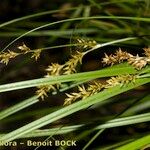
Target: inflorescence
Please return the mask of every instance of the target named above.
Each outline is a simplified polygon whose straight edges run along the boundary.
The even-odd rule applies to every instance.
[[[62,65],[57,63],[53,63],[46,68],[46,70],[47,74],[43,77],[57,76],[62,75],[68,75],[76,72],[76,67],[80,64],[82,64],[82,60],[84,55],[85,55],[85,53],[80,51],[76,51],[75,53],[71,55],[71,57],[66,63]],[[61,87],[61,83],[58,83],[54,85],[46,85],[43,87],[44,86],[39,86],[37,92],[36,90],[36,94],[43,100],[46,96],[47,98],[47,93],[51,91],[55,91]],[[96,42],[94,41],[86,40],[88,41],[81,39],[77,39],[77,41],[80,45],[81,46],[85,49],[89,48],[93,48],[96,44]]]
[[[41,49],[33,50],[35,51],[32,50],[23,43],[23,45],[19,46],[18,45],[19,52],[16,52],[8,50],[7,52],[0,52],[0,62],[6,64],[7,65],[10,60],[10,59],[15,58],[15,57],[23,54],[32,53],[31,58],[35,58],[36,61],[40,56],[42,50]]]
[[[74,92],[70,94],[66,94],[67,98],[65,100],[64,105],[68,105],[73,103],[75,101],[81,99],[85,99],[85,98],[95,94],[105,89],[107,89],[118,85],[123,86],[128,84],[129,83],[134,83],[135,79],[138,78],[138,75],[132,75],[126,74],[128,75],[122,75],[114,77],[109,78],[111,79],[106,80],[106,82],[107,83],[103,84],[96,82],[95,81],[94,86],[90,84],[89,84],[88,88],[85,88],[85,86],[79,86],[78,88],[78,92]],[[144,48],[144,52],[145,56],[144,57],[140,57],[138,54],[135,56],[125,51],[122,51],[120,47],[119,50],[116,51],[115,54],[112,54],[108,56],[105,52],[105,56],[102,60],[102,63],[105,65],[111,65],[111,66],[118,63],[123,63],[121,62],[126,61],[131,65],[138,70],[142,69],[144,67],[148,64],[150,63],[150,48]]]
[[[120,63],[124,61],[126,61],[131,65],[138,70],[142,69],[144,67],[148,64],[150,63],[150,48],[144,48],[144,52],[145,56],[144,57],[140,57],[138,54],[135,56],[134,56],[131,54],[125,51],[123,51],[119,48],[114,55],[112,54],[108,56],[106,53],[105,56],[102,61],[103,64],[106,65],[111,65],[111,66],[115,64]]]
[[[132,75],[126,74],[128,75],[122,75],[114,77],[109,78],[111,79],[106,80],[106,83],[103,83],[103,84],[97,81],[96,83],[96,81],[93,83],[88,85],[88,86],[86,89],[84,85],[78,87],[78,92],[74,92],[70,94],[66,93],[67,98],[65,99],[64,104],[65,105],[69,105],[76,101],[80,99],[82,99],[82,100],[92,95],[96,94],[101,91],[105,89],[106,89],[119,85],[119,86],[128,85],[126,84],[133,82],[134,84],[135,79],[139,77],[136,75]]]
[[[122,75],[114,77],[112,77],[109,79],[105,81],[105,83],[96,82],[96,81],[86,86],[82,85],[83,86],[78,86],[78,92],[73,92],[69,94],[67,93],[66,95],[67,97],[64,102],[64,105],[68,105],[80,99],[84,99],[101,91],[118,85],[123,86],[129,83],[134,82],[137,77],[138,79],[138,75],[132,75],[126,74],[128,75]],[[80,46],[80,50],[78,50],[73,54],[72,54],[70,59],[64,64],[53,63],[50,65],[45,69],[46,73],[45,78],[53,76],[68,75],[76,72],[76,69],[78,65],[83,63],[82,62],[83,56],[97,45],[96,41],[93,40],[77,39],[77,42]],[[102,60],[103,65],[109,65],[111,66],[126,61],[136,69],[139,70],[146,66],[148,64],[150,64],[150,48],[144,48],[144,56],[135,55],[135,56],[125,51],[122,51],[120,47],[114,54],[107,55],[105,52],[105,56]],[[19,46],[18,45],[19,52],[16,52],[8,50],[7,52],[0,52],[0,62],[5,64],[7,65],[10,60],[18,56],[18,55],[31,53],[31,58],[35,58],[36,61],[39,58],[42,51],[42,49],[40,49],[32,50],[23,43],[23,45]],[[43,100],[46,96],[47,97],[49,92],[57,91],[61,87],[61,83],[56,83],[58,84],[50,85],[46,85],[38,86],[37,88],[36,95]],[[82,49],[88,50],[84,53]]]

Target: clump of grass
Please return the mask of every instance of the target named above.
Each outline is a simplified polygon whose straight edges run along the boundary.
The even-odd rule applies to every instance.
[[[21,138],[31,138],[45,136],[54,136],[58,134],[63,134],[64,141],[69,136],[64,133],[70,133],[71,138],[79,141],[83,140],[85,144],[83,150],[87,149],[98,136],[102,136],[101,133],[108,128],[127,126],[150,121],[150,113],[147,113],[147,110],[150,106],[147,100],[150,98],[147,88],[144,84],[150,83],[149,65],[150,63],[150,47],[144,48],[144,56],[141,54],[143,45],[148,46],[149,42],[148,36],[146,36],[150,20],[147,16],[148,12],[146,8],[143,7],[148,4],[145,2],[139,2],[135,0],[144,14],[133,10],[134,2],[125,2],[120,1],[114,2],[106,2],[99,4],[92,0],[89,5],[68,9],[74,11],[73,14],[69,13],[66,15],[70,15],[69,19],[60,20],[55,22],[51,22],[25,32],[25,33],[17,29],[17,22],[16,24],[16,33],[11,33],[9,36],[16,36],[20,31],[21,35],[7,45],[0,54],[0,62],[9,65],[9,61],[21,55],[28,55],[36,61],[41,57],[41,53],[45,50],[56,48],[61,48],[69,46],[75,46],[75,52],[71,53],[68,60],[63,64],[54,62],[45,67],[45,74],[43,78],[15,83],[0,85],[0,92],[4,92],[32,87],[36,87],[37,89],[34,96],[28,99],[26,99],[0,112],[0,120],[6,118],[6,122],[17,121],[18,115],[9,116],[24,109],[30,107],[34,104],[39,102],[39,99],[43,100],[50,95],[65,91],[66,95],[66,97],[59,108],[54,110],[52,105],[48,112],[47,110],[37,110],[36,114],[32,109],[28,114],[21,113],[20,119],[25,120],[26,115],[30,117],[43,112],[43,117],[33,120],[25,125],[8,133],[1,132],[0,136],[0,140],[5,142]],[[80,21],[85,20],[83,29],[76,29],[76,32],[84,34],[89,32],[88,38],[77,38],[76,43],[75,44],[59,45],[35,49],[31,50],[27,45],[23,43],[14,50],[5,50],[16,41],[25,36],[45,36],[54,35],[56,36],[45,42],[46,44],[53,43],[60,38],[66,40],[70,38],[71,29],[75,22]],[[146,132],[144,132],[145,136],[136,132],[130,139],[128,134],[127,137],[124,137],[123,131],[119,131],[119,139],[115,139],[116,143],[109,145],[109,142],[103,143],[106,145],[97,145],[93,148],[116,149],[123,150],[124,148],[131,149],[139,149],[148,144],[150,139]],[[84,56],[89,53],[99,49],[104,56],[101,61],[101,55],[99,61],[99,62],[103,64],[102,68],[97,68],[97,71],[86,72],[82,73],[77,69],[79,65],[82,65]],[[143,91],[137,95],[138,100],[135,100],[132,95],[126,95],[127,98],[123,101],[119,97],[118,95],[141,86]],[[74,113],[84,109],[85,111],[85,115],[83,111],[80,115],[78,125],[75,119],[67,123],[62,121],[58,122],[56,127],[55,122]],[[135,55],[122,49],[123,46],[131,47],[137,47],[141,50]],[[111,44],[116,44],[117,49],[115,53],[111,52],[109,56],[101,47],[109,46],[110,51],[111,49]],[[58,24],[59,29],[57,31],[43,29],[45,27],[47,27]],[[95,12],[104,9],[104,16],[93,16],[93,7]],[[102,105],[104,105],[103,109],[109,113],[103,116],[95,109],[97,106],[100,111]],[[119,113],[110,106],[116,106],[116,102],[120,106]],[[52,129],[43,128],[40,130],[38,129],[49,124],[54,123],[51,127]],[[89,111],[93,108],[96,112],[91,118]],[[82,133],[72,134],[72,131],[79,130],[81,126]],[[77,90],[70,93],[67,90],[77,86]],[[93,125],[94,126],[87,131],[83,126]],[[90,133],[98,130],[98,132],[91,138]],[[0,27],[11,24],[8,22],[0,25]],[[132,37],[136,29],[138,29],[136,35],[138,36]],[[118,12],[122,12],[123,16],[117,16]],[[17,19],[19,20],[26,19],[33,16]],[[8,34],[0,33],[1,36],[6,36]],[[29,20],[29,24],[32,24],[33,22]],[[40,16],[41,14],[33,15],[34,16]],[[44,14],[48,14],[51,12],[45,12]],[[84,116],[89,116],[84,118],[84,121],[82,120]],[[63,10],[57,10],[56,13]],[[132,16],[141,16],[139,17],[130,17]],[[91,108],[92,104],[96,106]],[[111,6],[115,3],[115,7]],[[97,80],[98,77],[102,80]],[[118,96],[117,99],[113,96]],[[102,102],[107,102],[106,105]],[[17,21],[15,19],[12,23]],[[135,90],[130,93],[136,92]],[[36,31],[42,29],[42,31]],[[121,45],[122,41],[124,45]]]

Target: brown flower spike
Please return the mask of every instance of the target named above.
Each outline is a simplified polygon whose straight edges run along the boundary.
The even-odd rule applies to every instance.
[[[141,57],[137,54],[138,55],[134,56],[133,55],[129,53],[124,51],[124,52],[120,49],[117,51],[116,52],[114,55],[112,54],[108,56],[106,53],[105,56],[102,61],[102,63],[104,63],[106,65],[111,65],[111,66],[117,63],[120,63],[126,60],[128,63],[138,70],[140,70],[148,64],[150,63],[150,48],[144,48],[145,53],[143,53],[147,56],[145,57]]]
[[[123,86],[127,84],[132,82],[134,83],[136,78],[138,78],[138,76],[134,75],[122,75],[118,76],[109,78],[111,79],[106,80],[106,84],[103,84],[98,82],[94,82],[94,83],[89,85],[88,88],[85,88],[85,86],[79,86],[78,88],[78,92],[74,92],[70,94],[66,94],[67,96],[67,97],[64,102],[64,105],[69,105],[78,100],[81,99],[81,100],[86,98],[99,92],[103,90],[104,89],[112,88],[113,87],[118,85]]]
[[[80,92],[76,93],[74,92],[70,94],[66,94],[67,96],[67,98],[65,100],[63,105],[65,106],[68,105],[72,104],[73,102],[78,100],[79,99],[84,99],[99,92],[103,89],[103,85],[101,83],[95,82],[91,84],[87,87],[89,88],[85,88],[85,86],[82,86],[84,85],[78,87],[78,91]]]
[[[104,63],[106,65],[111,65],[111,66],[117,63],[120,63],[124,61],[125,60],[129,59],[129,58],[133,56],[129,53],[122,51],[120,47],[119,50],[118,49],[114,55],[112,54],[108,56],[105,52],[105,57],[103,58],[102,63]]]
[[[81,64],[82,63],[82,59],[84,55],[84,53],[82,53],[78,51],[77,50],[76,54],[72,55],[72,58],[64,64],[64,69],[63,67],[64,73],[65,74],[69,74],[77,72],[76,71],[76,67],[78,64],[79,62]]]

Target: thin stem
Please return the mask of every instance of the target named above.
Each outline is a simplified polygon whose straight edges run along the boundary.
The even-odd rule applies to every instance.
[[[91,49],[83,53],[86,54],[95,50],[99,48],[103,47],[117,43],[124,42],[125,41],[137,39],[139,37],[128,37],[130,38],[125,38],[117,40],[116,40],[109,42],[101,44],[98,44]]]
[[[26,16],[25,16],[15,19],[5,22],[1,24],[0,23],[0,28],[1,28],[10,24],[20,21],[27,19],[41,16],[50,14],[55,13],[62,11],[61,9],[57,9],[59,10],[54,10],[46,11],[34,14]],[[69,8],[65,9],[65,11],[74,10],[78,8],[79,7],[72,7],[74,8]]]
[[[8,47],[21,38],[30,33],[43,28],[53,25],[58,24],[65,22],[72,21],[86,20],[95,19],[119,19],[128,20],[139,21],[150,22],[150,19],[148,18],[132,17],[128,17],[122,16],[124,17],[120,16],[94,16],[90,17],[82,17],[76,18],[66,19],[50,23],[46,24],[42,26],[40,26],[31,30],[30,30],[27,32],[23,34],[17,38],[15,39],[6,46],[2,51],[6,50]]]

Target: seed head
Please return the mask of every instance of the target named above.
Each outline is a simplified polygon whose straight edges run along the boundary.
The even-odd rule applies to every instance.
[[[6,52],[1,52],[0,55],[0,62],[6,64],[7,65],[10,59],[14,58],[18,55],[20,54],[9,50]]]
[[[82,59],[84,55],[84,53],[82,53],[78,51],[77,50],[76,54],[72,55],[72,58],[64,64],[64,69],[63,67],[64,73],[65,74],[69,74],[77,72],[76,71],[76,67],[78,64],[78,63],[82,64]]]
[[[133,82],[134,83],[136,78],[138,77],[135,75],[119,75],[121,76],[112,77],[106,81],[107,85],[106,83],[105,88],[110,88],[118,85],[122,86],[131,82]]]
[[[57,76],[60,75],[63,67],[64,66],[57,63],[52,63],[51,65],[46,68],[47,75],[45,77],[53,76]]]
[[[80,91],[76,93],[74,92],[70,94],[66,94],[67,96],[67,97],[64,102],[64,105],[69,105],[73,103],[73,102],[78,100],[80,99],[84,99],[99,92],[103,89],[103,85],[100,83],[95,82],[91,84],[86,88],[84,87],[86,86],[81,85],[83,86],[78,86],[78,91]]]

